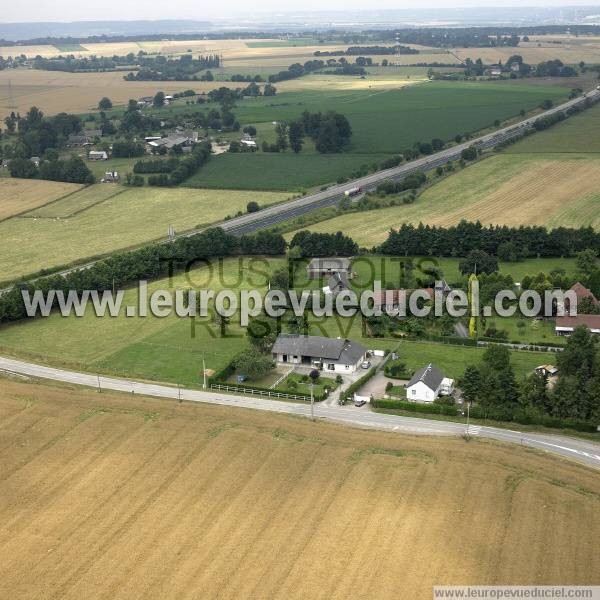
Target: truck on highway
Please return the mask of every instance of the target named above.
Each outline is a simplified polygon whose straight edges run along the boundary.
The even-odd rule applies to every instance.
[[[354,187],[344,191],[344,196],[349,197],[355,196],[361,193],[363,188],[359,187]]]

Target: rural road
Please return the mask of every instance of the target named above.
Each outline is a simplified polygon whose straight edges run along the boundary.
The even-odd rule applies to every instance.
[[[99,383],[101,389],[162,398],[176,399],[288,414],[304,417],[310,417],[310,406],[306,404],[296,404],[280,401],[171,387],[163,385],[101,376],[53,368],[6,358],[0,356],[0,371],[97,388]],[[466,432],[463,424],[371,412],[365,407],[358,409],[352,406],[327,406],[317,403],[313,410],[316,418],[351,426],[401,433],[440,436],[460,436]],[[600,444],[566,436],[524,432],[476,425],[469,428],[470,436],[488,438],[538,449],[572,460],[577,461],[596,469],[600,469]]]
[[[336,205],[344,196],[344,192],[353,187],[360,187],[365,191],[374,191],[379,183],[385,180],[399,180],[416,171],[429,170],[445,165],[449,161],[459,159],[462,151],[470,146],[474,146],[482,150],[491,148],[502,142],[520,135],[524,128],[530,127],[539,119],[568,109],[584,102],[588,98],[593,102],[600,100],[600,90],[594,89],[583,96],[576,98],[516,124],[454,146],[434,154],[411,161],[393,168],[379,171],[358,179],[341,184],[333,185],[327,189],[286,202],[267,207],[257,212],[243,215],[214,225],[234,235],[241,235],[255,232],[321,208]],[[72,272],[89,268],[101,259],[97,259],[58,272],[57,274],[65,276]],[[192,237],[203,230],[195,229],[176,235],[175,239],[182,237]],[[11,287],[0,289],[0,295],[9,291]],[[161,243],[169,243],[170,240],[165,240]]]

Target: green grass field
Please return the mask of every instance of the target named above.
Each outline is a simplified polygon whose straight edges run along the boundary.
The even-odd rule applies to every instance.
[[[121,186],[110,184],[93,184],[60,199],[35,209],[21,216],[33,218],[62,219],[72,216],[119,194],[125,192],[127,188]]]
[[[319,111],[336,110],[347,116],[354,131],[349,150],[343,154],[323,156],[315,152],[311,142],[298,156],[289,152],[279,155],[258,153],[216,157],[185,184],[190,186],[244,189],[293,190],[320,185],[351,174],[359,166],[380,161],[390,154],[397,153],[417,142],[437,137],[448,140],[457,134],[488,127],[497,119],[502,120],[535,107],[546,97],[556,100],[564,96],[565,89],[554,86],[501,86],[494,83],[470,83],[429,82],[400,89],[366,89],[330,91],[306,89],[296,92],[281,92],[275,97],[246,98],[233,110],[242,125],[253,124],[267,135],[258,138],[259,145],[263,139],[272,140],[272,121],[297,119],[304,110]],[[378,72],[376,77],[386,76]]]
[[[104,176],[107,171],[117,171],[122,178],[127,172],[133,172],[133,165],[137,162],[144,159],[146,157],[138,157],[134,158],[114,158],[104,161],[86,161],[86,165],[92,171],[98,183]]]
[[[517,114],[521,109],[531,110],[546,98],[557,100],[565,96],[565,89],[555,86],[503,86],[493,82],[428,82],[403,89],[342,91],[306,90],[299,92],[281,92],[275,97],[247,98],[233,110],[243,125],[297,119],[305,109],[312,112],[335,110],[347,116],[353,128],[351,153],[396,153],[416,142],[434,138],[451,139],[458,133],[477,130],[489,126],[497,119],[502,120]]]
[[[86,52],[87,48],[84,47],[77,43],[68,43],[57,43],[52,45],[60,52]]]
[[[506,151],[511,154],[546,153],[600,153],[600,104],[596,105],[580,114],[554,126],[547,130],[527,138],[509,147]]]
[[[239,211],[245,212],[248,201],[256,201],[262,206],[287,199],[289,195],[264,192],[216,191],[185,188],[133,188],[108,198],[105,195],[124,189],[112,184],[98,184],[41,209],[48,218],[12,218],[0,223],[0,281],[6,281],[26,276],[37,271],[68,264],[72,262],[161,238],[166,238],[170,224],[179,232],[221,221],[228,215],[234,215]],[[71,218],[56,218],[75,212],[80,207],[88,207]]]
[[[342,176],[348,176],[363,165],[370,165],[381,160],[383,156],[373,154],[369,155],[344,153],[325,156],[314,152],[303,153],[296,155],[290,152],[284,153],[227,153],[214,157],[196,174],[186,181],[185,185],[191,187],[236,189],[296,191],[331,182]]]
[[[403,223],[423,223],[447,227],[463,220],[512,226],[535,225],[575,227],[586,226],[600,227],[600,158],[594,154],[560,154],[529,153],[494,155],[442,179],[424,190],[412,204],[404,204],[368,211],[348,213],[305,227],[310,230],[322,232],[342,230],[362,246],[369,248],[386,240],[390,228],[398,228]]]
[[[239,325],[239,319],[233,318],[225,338],[221,338],[211,317],[198,317],[194,323],[188,318],[179,318],[174,315],[165,318],[147,317],[96,317],[89,310],[83,318],[63,317],[56,313],[47,318],[38,318],[0,327],[0,352],[52,364],[98,372],[177,383],[191,386],[200,384],[202,357],[206,360],[207,368],[217,370],[223,367],[248,344],[244,330]],[[480,361],[483,350],[470,347],[443,346],[439,344],[363,338],[360,318],[311,318],[311,334],[334,337],[343,336],[362,342],[368,349],[400,349],[401,358],[413,369],[432,361],[454,378],[459,376],[467,364]],[[283,265],[282,259],[244,259],[240,262],[234,258],[217,263],[211,271],[204,267],[190,271],[189,278],[182,274],[176,275],[170,285],[168,280],[157,280],[149,284],[149,294],[158,289],[185,289],[191,286],[200,289],[265,289],[266,276],[259,273]],[[548,353],[512,352],[513,361],[518,377],[522,376],[539,364],[548,362]],[[137,289],[126,290],[124,305],[138,305]]]
[[[353,271],[357,274],[351,282],[356,289],[363,289],[372,288],[373,280],[380,280],[383,288],[387,285],[398,286],[406,259],[413,262],[415,277],[427,279],[433,273],[439,271],[448,282],[462,282],[464,277],[459,270],[460,258],[444,257],[389,257],[374,255],[364,255],[356,258],[353,262]],[[512,276],[515,282],[519,282],[527,275],[534,276],[541,272],[548,273],[556,269],[562,269],[568,276],[575,276],[576,272],[575,259],[569,258],[536,258],[515,262],[499,262],[500,273]],[[299,285],[304,286],[304,281],[298,279]]]

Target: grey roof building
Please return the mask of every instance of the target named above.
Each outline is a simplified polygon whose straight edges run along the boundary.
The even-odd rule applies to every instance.
[[[315,279],[326,276],[330,276],[337,272],[346,273],[349,277],[352,274],[351,267],[352,262],[350,258],[336,257],[326,257],[322,258],[313,258],[307,266],[307,272],[310,279]]]
[[[334,371],[349,372],[353,371],[363,359],[367,350],[360,344],[346,338],[331,338],[319,336],[309,336],[293,334],[279,334],[272,348],[272,353],[275,360],[285,363],[311,365],[315,366],[322,365],[325,369]]]
[[[411,387],[417,383],[421,382],[434,391],[438,389],[444,379],[443,373],[431,363],[430,364],[416,371],[406,387]]]
[[[349,286],[348,277],[347,273],[343,272],[335,272],[329,279],[325,291],[330,293],[336,295],[342,291],[350,289]]]

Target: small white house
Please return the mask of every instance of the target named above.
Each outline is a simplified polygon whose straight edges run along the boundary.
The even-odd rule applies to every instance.
[[[106,151],[90,151],[88,155],[88,160],[93,161],[104,160],[108,160],[108,155]]]
[[[406,386],[407,394],[407,400],[415,402],[432,402],[437,399],[440,395],[451,395],[454,389],[454,380],[445,377],[441,371],[431,363],[417,371]]]

